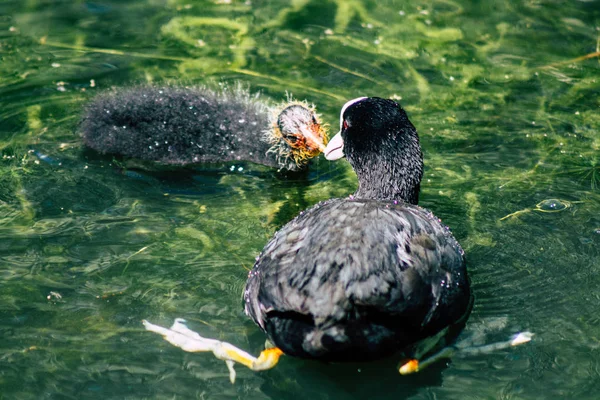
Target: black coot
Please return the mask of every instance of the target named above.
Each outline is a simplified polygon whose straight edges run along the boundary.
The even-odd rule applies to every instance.
[[[280,169],[295,170],[303,169],[309,159],[317,155],[323,150],[327,140],[326,135],[313,106],[292,100],[277,106],[270,105],[240,86],[217,91],[202,87],[163,87],[143,86],[105,93],[96,97],[85,109],[80,128],[84,143],[89,147],[103,154],[115,154],[172,165],[235,161],[248,161]]]
[[[171,343],[188,351],[210,351],[229,366],[231,382],[235,380],[234,361],[256,371],[273,368],[282,354],[331,361],[355,361],[376,359],[400,352],[410,359],[398,370],[403,374],[419,371],[419,359],[454,340],[464,325],[472,307],[472,298],[463,251],[447,227],[429,211],[417,205],[423,164],[417,133],[403,109],[394,101],[377,98],[359,98],[346,103],[341,112],[340,131],[329,143],[325,151],[326,158],[333,160],[346,156],[357,174],[360,185],[357,192],[348,198],[324,201],[305,211],[278,231],[262,251],[249,275],[244,294],[245,310],[267,335],[276,347],[265,350],[256,358],[229,343],[203,337],[190,330],[178,319],[170,329],[143,321],[146,329],[161,334]],[[433,355],[422,362],[423,367],[439,358]]]
[[[463,251],[446,226],[428,210],[417,206],[423,163],[417,132],[402,108],[395,101],[378,98],[359,98],[345,104],[341,112],[340,131],[325,148],[325,155],[330,161],[346,156],[358,176],[359,189],[349,198],[324,201],[305,211],[278,231],[261,253],[249,275],[244,296],[246,313],[265,331],[271,341],[287,355],[332,361],[352,361],[376,359],[404,350],[407,356],[417,358],[431,348],[431,344],[419,347],[423,339],[456,336],[471,310],[472,298]]]

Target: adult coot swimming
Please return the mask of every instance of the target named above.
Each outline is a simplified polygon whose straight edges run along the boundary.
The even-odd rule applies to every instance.
[[[248,161],[280,169],[295,170],[303,168],[309,159],[317,155],[323,150],[327,140],[326,135],[313,106],[289,98],[287,102],[277,106],[268,104],[239,85],[233,88],[214,90],[204,87],[163,87],[143,86],[105,93],[96,97],[86,108],[80,127],[84,142],[89,147],[103,154],[117,154],[172,165],[235,161]]]
[[[417,206],[423,163],[417,132],[402,108],[395,101],[378,98],[358,98],[345,104],[341,111],[340,131],[328,144],[324,154],[330,161],[346,156],[358,176],[359,187],[355,194],[347,198],[324,201],[305,211],[278,231],[262,251],[249,275],[244,294],[245,311],[267,335],[276,348],[265,350],[257,359],[225,343],[202,338],[178,322],[169,330],[145,322],[147,328],[163,335],[172,343],[190,351],[212,351],[231,366],[232,359],[256,370],[271,368],[282,353],[299,357],[332,361],[353,361],[377,359],[402,351],[412,361],[401,366],[400,373],[418,371],[418,359],[444,339],[451,340],[458,334],[470,312],[472,299],[463,251],[446,226],[428,210]]]

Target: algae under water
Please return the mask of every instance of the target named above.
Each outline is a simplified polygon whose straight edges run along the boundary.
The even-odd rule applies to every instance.
[[[596,398],[600,380],[600,43],[600,1],[507,0],[480,2],[449,0],[416,1],[270,0],[243,1],[165,0],[128,1],[3,0],[0,9],[0,399],[164,398],[325,399],[378,398],[444,399],[535,398]],[[306,175],[282,175],[247,163],[163,170],[86,152],[76,132],[82,105],[100,90],[148,82],[208,83],[241,81],[275,101],[283,100],[287,90],[314,103],[335,131],[339,110],[346,100],[365,95],[398,98],[419,131],[426,165],[420,201],[448,224],[465,248],[476,301],[463,336],[486,344],[525,329],[536,333],[530,344],[485,355],[453,358],[405,378],[395,372],[396,359],[364,364],[330,365],[287,357],[274,369],[257,374],[239,367],[236,385],[229,384],[226,366],[209,354],[185,354],[142,328],[143,317],[167,327],[175,317],[187,318],[190,327],[206,336],[231,342],[257,355],[266,339],[241,310],[241,293],[249,267],[272,233],[301,210],[323,199],[353,193],[357,182],[347,163],[314,159]]]

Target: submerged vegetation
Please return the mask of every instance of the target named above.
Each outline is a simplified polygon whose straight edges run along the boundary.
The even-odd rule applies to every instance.
[[[352,398],[364,395],[459,398],[534,397],[592,398],[600,380],[599,266],[600,256],[600,12],[599,2],[521,1],[472,2],[447,0],[419,1],[303,0],[225,1],[191,0],[71,1],[8,0],[0,4],[0,334],[0,389],[7,398],[39,398],[40,393],[67,398],[232,398]],[[255,257],[272,233],[300,211],[321,200],[354,192],[356,180],[347,164],[314,160],[307,176],[286,176],[249,164],[216,165],[183,170],[165,169],[97,155],[83,148],[76,128],[84,102],[103,89],[147,82],[216,84],[241,81],[279,102],[289,93],[314,103],[335,132],[340,108],[346,100],[364,95],[399,99],[419,131],[426,165],[420,201],[448,224],[466,249],[477,303],[464,335],[501,339],[520,328],[535,332],[535,341],[519,350],[454,361],[451,365],[408,380],[385,374],[388,365],[330,366],[289,359],[276,370],[262,374],[241,373],[242,384],[231,388],[219,360],[180,353],[142,330],[143,317],[167,324],[175,317],[185,317],[193,329],[251,350],[261,349],[264,338],[241,313],[240,294]]]

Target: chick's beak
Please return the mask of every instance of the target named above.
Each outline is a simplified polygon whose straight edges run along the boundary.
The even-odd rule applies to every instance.
[[[308,126],[302,126],[300,129],[300,135],[305,138],[305,142],[306,150],[311,153],[317,153],[325,151],[325,146],[327,142],[327,137],[324,130],[320,124],[315,123]]]

